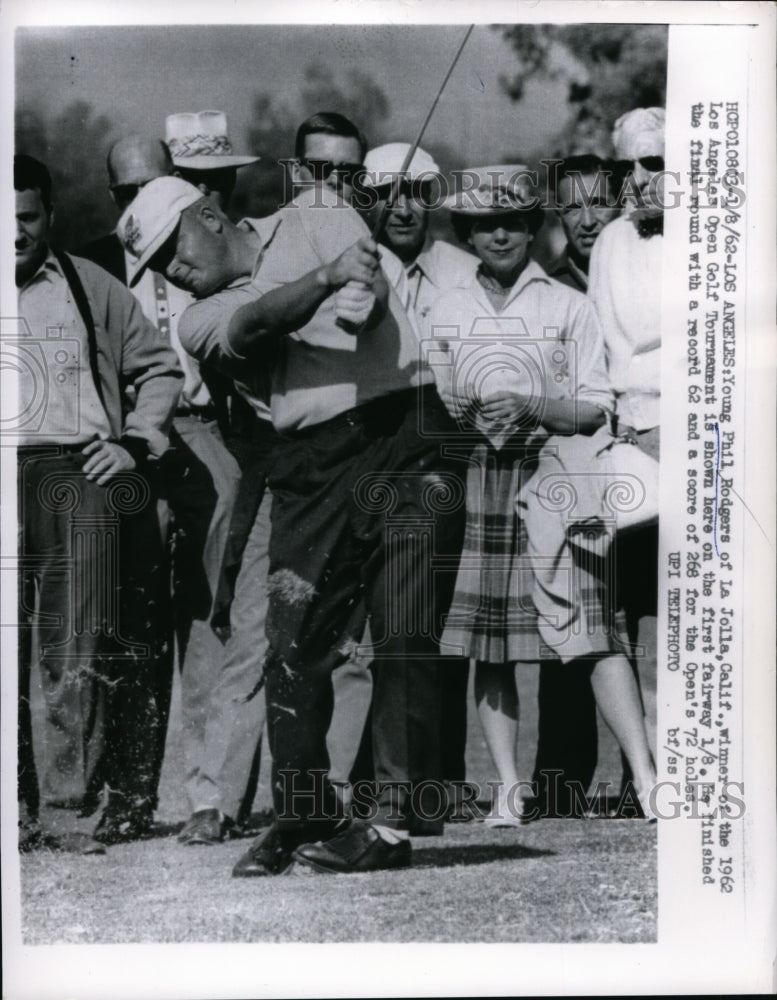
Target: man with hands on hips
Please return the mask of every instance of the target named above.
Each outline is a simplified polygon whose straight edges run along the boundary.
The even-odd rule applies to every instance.
[[[144,742],[153,736],[159,723],[151,682],[138,649],[145,638],[143,622],[124,616],[135,594],[145,587],[147,566],[159,541],[154,509],[142,474],[146,462],[162,455],[183,379],[174,351],[162,342],[127,288],[95,264],[52,249],[47,241],[53,217],[50,174],[44,164],[29,156],[17,155],[13,164],[16,195],[16,279],[23,338],[30,348],[37,347],[45,366],[46,392],[37,423],[25,419],[17,433],[20,537],[19,722],[20,847],[29,848],[46,841],[38,822],[39,803],[81,810],[97,778],[110,772],[116,782],[111,834],[147,833],[153,818],[154,780],[145,763]],[[45,764],[39,789],[34,756],[29,699],[34,630],[38,637],[37,654],[46,709],[40,734]],[[34,370],[21,370],[19,386],[21,400],[40,389]],[[121,733],[113,746],[105,740],[108,729]],[[124,390],[133,389],[134,403],[128,409]],[[99,841],[108,831],[99,823],[94,835]]]

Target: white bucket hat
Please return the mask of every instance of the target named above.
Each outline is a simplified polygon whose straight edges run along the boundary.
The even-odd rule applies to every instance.
[[[119,239],[131,258],[129,286],[133,287],[141,277],[150,260],[175,230],[180,220],[182,212],[191,205],[205,198],[198,188],[180,178],[171,176],[154,179],[144,186],[120,218],[117,228]]]
[[[167,116],[165,126],[165,139],[176,166],[183,169],[208,170],[243,166],[259,161],[259,156],[234,156],[228,135],[226,113],[219,111],[207,110],[195,113],[177,113]]]

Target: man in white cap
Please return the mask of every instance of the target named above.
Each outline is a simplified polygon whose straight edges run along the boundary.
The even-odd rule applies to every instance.
[[[439,646],[434,636],[450,596],[449,582],[432,572],[430,549],[411,543],[419,530],[432,532],[435,555],[448,556],[461,546],[461,503],[431,503],[429,490],[458,498],[456,472],[440,456],[440,441],[454,428],[434,389],[432,372],[420,362],[416,336],[379,266],[377,249],[360,218],[332,190],[330,211],[323,187],[306,191],[271,220],[246,220],[237,228],[193,188],[159,180],[143,190],[119,226],[137,256],[139,273],[149,264],[194,293],[200,301],[187,311],[182,329],[185,344],[196,356],[225,370],[249,393],[269,393],[274,424],[284,438],[270,476],[273,499],[265,685],[273,766],[274,825],[235,865],[234,876],[279,875],[295,860],[323,872],[353,872],[406,866],[412,857],[407,834],[411,786],[433,756],[439,733]],[[332,672],[360,641],[368,609],[377,654],[374,663],[373,744],[378,790],[373,822],[345,821],[329,780],[326,736],[332,712]],[[357,336],[338,327],[339,318],[357,325]],[[346,295],[342,290],[353,281],[363,286]],[[420,620],[409,619],[409,607],[420,608]]]
[[[165,137],[178,175],[211,196],[222,210],[226,211],[236,183],[237,169],[258,162],[259,156],[235,155],[228,133],[227,115],[223,112],[215,110],[177,113],[167,116],[165,126]]]
[[[236,698],[237,689],[256,685],[257,667],[264,655],[263,631],[266,608],[267,543],[269,536],[269,494],[265,493],[268,462],[277,440],[269,419],[269,409],[255,398],[250,405],[242,395],[229,392],[230,444],[244,470],[235,503],[214,612],[214,624],[228,631],[229,637],[218,681],[212,693],[200,770],[191,787],[192,815],[178,837],[186,844],[208,844],[221,839],[250,811],[258,760],[252,760],[264,721],[262,698]],[[167,115],[164,134],[171,152],[176,174],[210,197],[221,210],[227,211],[236,185],[238,170],[258,162],[259,156],[234,153],[226,114],[218,109]],[[219,374],[210,370],[218,386]]]
[[[427,318],[435,301],[441,294],[470,280],[479,264],[475,256],[443,240],[434,239],[429,231],[431,208],[435,191],[439,191],[442,178],[437,162],[420,146],[415,152],[399,184],[394,201],[388,211],[380,242],[398,257],[403,267],[403,282],[396,286],[406,308],[415,321],[421,337],[430,336]],[[443,775],[446,782],[462,782],[466,779],[465,754],[467,725],[466,706],[469,660],[451,657],[446,666],[442,692],[443,702],[441,711]],[[408,143],[394,142],[371,149],[365,157],[364,187],[372,189],[377,196],[377,204],[370,214],[370,221],[375,222],[389,199],[394,184],[411,147]],[[442,832],[438,825],[418,822],[419,832]],[[454,784],[447,792],[454,808]]]
[[[439,167],[429,154],[419,147],[415,152],[397,191],[397,196],[389,211],[380,241],[402,261],[405,273],[404,305],[415,316],[421,336],[429,336],[426,320],[432,305],[441,293],[471,278],[478,263],[473,255],[445,241],[433,239],[429,231],[430,205],[441,180]],[[376,220],[388,200],[392,186],[410,149],[409,144],[396,142],[374,148],[366,154],[364,187],[373,189],[379,200],[371,213],[371,221]]]
[[[617,431],[658,461],[660,449],[661,315],[661,281],[663,250],[662,180],[664,169],[664,137],[665,113],[663,108],[637,108],[625,114],[614,123],[613,142],[617,158],[633,165],[623,189],[631,192],[632,205],[625,215],[604,228],[591,253],[588,293],[599,315],[607,347],[609,376],[616,395]],[[630,642],[646,648],[646,655],[637,662],[646,706],[648,731],[652,742],[655,737],[656,606],[658,583],[658,528],[654,524],[634,531],[618,540],[618,599],[625,612]],[[672,365],[675,358],[664,357],[664,366]]]
[[[172,438],[174,448],[161,467],[156,484],[174,517],[172,614],[168,613],[168,630],[153,644],[158,701],[164,721],[154,753],[157,781],[161,770],[171,689],[175,635],[181,672],[185,787],[193,819],[182,831],[183,842],[209,842],[220,839],[239,821],[243,798],[251,798],[249,776],[258,736],[245,737],[245,729],[255,729],[261,700],[239,711],[237,698],[253,687],[264,650],[254,637],[262,634],[266,604],[266,543],[269,532],[269,500],[264,507],[264,542],[255,539],[242,562],[238,558],[234,573],[241,584],[230,638],[226,650],[209,625],[227,546],[232,537],[230,525],[241,482],[240,467],[224,441],[234,441],[223,385],[209,372],[207,385],[197,361],[183,349],[178,338],[178,322],[194,296],[149,270],[131,288],[144,313],[175,350],[185,375],[184,389],[175,415]],[[122,213],[150,180],[174,175],[178,170],[163,140],[129,135],[112,144],[107,160],[111,196]],[[78,251],[127,284],[133,261],[114,231]],[[252,448],[263,462],[275,439],[266,409],[263,422],[253,424]],[[226,711],[232,713],[219,727],[230,752],[212,745],[206,750],[206,723],[209,713],[220,716]],[[241,663],[242,671],[227,670],[238,689],[222,688],[224,658]],[[262,497],[262,483],[240,505],[258,507]],[[228,761],[214,780],[216,759]],[[230,161],[227,172],[237,169]],[[241,744],[248,737],[250,748]]]

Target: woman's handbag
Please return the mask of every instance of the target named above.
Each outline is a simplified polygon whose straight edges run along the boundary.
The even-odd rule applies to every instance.
[[[621,532],[656,522],[659,511],[659,462],[625,437],[613,437],[608,435],[609,439],[596,453],[592,471],[597,471],[596,466],[600,465],[605,474],[603,500],[605,509],[615,517],[616,531]]]
[[[537,472],[518,497],[519,505],[539,532],[556,531],[548,524],[548,515],[560,517],[566,534],[578,544],[599,548],[597,537],[605,536],[611,540],[615,533],[634,529],[655,521],[658,516],[658,462],[626,438],[613,436],[608,427],[604,426],[593,435],[553,436],[544,444]]]

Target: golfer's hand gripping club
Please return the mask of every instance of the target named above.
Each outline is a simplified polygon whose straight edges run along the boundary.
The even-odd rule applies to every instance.
[[[357,335],[368,321],[375,304],[375,296],[371,290],[380,264],[377,244],[370,237],[363,237],[327,267],[327,279],[330,287],[336,289],[335,300],[337,324],[340,328],[353,335]]]

